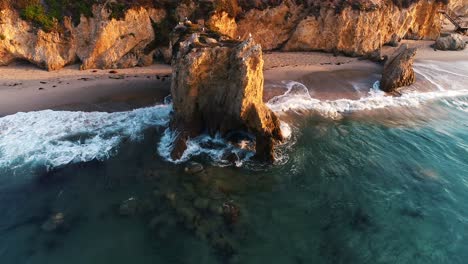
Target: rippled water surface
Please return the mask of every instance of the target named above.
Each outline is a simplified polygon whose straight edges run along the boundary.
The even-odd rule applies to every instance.
[[[193,139],[186,157],[204,164],[205,172],[192,175],[183,170],[187,162],[175,164],[164,159],[171,137],[166,129],[170,107],[166,105],[113,114],[44,111],[18,114],[0,118],[0,255],[3,263],[465,263],[468,258],[468,100],[468,66],[466,62],[455,64],[425,61],[416,63],[419,83],[399,98],[384,96],[378,89],[378,83],[368,89],[361,99],[321,100],[313,99],[313,88],[285,80],[285,95],[270,99],[269,106],[280,114],[292,136],[278,151],[279,164],[266,166],[250,160],[250,152],[247,146],[226,146],[224,139],[204,137]],[[43,227],[57,213],[63,214],[64,223],[52,232]],[[227,151],[236,152],[238,160],[230,164],[222,155]]]

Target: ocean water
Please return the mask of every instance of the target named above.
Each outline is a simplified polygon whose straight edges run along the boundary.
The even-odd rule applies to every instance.
[[[313,97],[313,88],[292,80],[283,81],[284,94],[271,99],[268,104],[281,118],[288,139],[277,151],[278,162],[272,165],[260,164],[253,160],[249,137],[234,145],[220,137],[201,136],[190,141],[188,150],[181,161],[171,161],[167,155],[175,132],[167,129],[171,106],[166,104],[119,113],[58,111],[48,110],[0,117],[0,263],[465,263],[468,258],[468,62],[418,61],[415,66],[419,81],[399,97],[385,96],[379,89],[377,79],[349,85],[362,94],[360,99],[319,100]],[[184,170],[192,160],[205,166],[204,172],[193,175]],[[52,231],[44,227],[59,212],[65,220]],[[236,160],[227,159],[225,153],[235,153]]]

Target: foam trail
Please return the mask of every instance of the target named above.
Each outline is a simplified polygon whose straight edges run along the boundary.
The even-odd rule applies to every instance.
[[[344,114],[359,111],[385,108],[390,107],[416,107],[421,105],[422,103],[440,98],[447,98],[468,95],[468,89],[454,90],[448,90],[429,92],[420,92],[410,91],[405,93],[398,97],[389,96],[379,89],[379,81],[375,82],[373,86],[369,91],[366,97],[355,100],[348,99],[328,100],[322,101],[311,97],[307,87],[299,82],[291,81],[286,84],[286,92],[282,95],[272,98],[267,104],[271,109],[279,114],[289,111],[308,110],[316,111],[325,117],[334,118],[339,118]]]
[[[135,140],[140,138],[144,129],[153,126],[165,126],[169,120],[169,115],[172,109],[172,105],[162,105],[125,112],[108,113],[102,112],[77,112],[45,110],[36,112],[20,113],[0,118],[0,168],[8,168],[13,169],[27,165],[42,165],[52,168],[72,163],[106,159],[113,154],[123,139],[128,138]]]

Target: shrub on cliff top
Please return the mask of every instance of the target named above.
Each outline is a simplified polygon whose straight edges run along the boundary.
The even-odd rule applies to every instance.
[[[26,6],[26,7],[22,12],[21,14],[23,19],[30,21],[34,23],[45,30],[46,31],[51,31],[57,26],[56,19],[48,14],[47,15],[43,6],[39,4],[34,4]]]

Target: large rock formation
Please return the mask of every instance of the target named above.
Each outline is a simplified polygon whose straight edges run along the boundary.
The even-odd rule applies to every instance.
[[[81,16],[79,25],[74,27],[70,19],[66,16],[59,31],[46,32],[42,29],[34,27],[32,23],[25,22],[17,12],[11,9],[0,10],[0,65],[7,65],[15,60],[26,60],[48,70],[57,70],[78,60],[82,62],[81,69],[98,68],[124,68],[151,64],[153,61],[155,34],[152,23],[160,23],[166,15],[165,11],[152,8],[135,8],[127,10],[121,19],[110,18],[110,12],[106,9],[99,6],[93,6],[93,17]]]
[[[414,39],[434,39],[439,35],[441,28],[441,17],[438,11],[444,5],[435,1],[419,1],[406,8],[402,8],[388,1],[376,1],[376,6],[367,6],[368,10],[358,10],[348,7],[338,13],[334,8],[320,8],[315,15],[309,15],[299,22],[291,36],[285,44],[284,49],[290,51],[310,50],[337,51],[353,56],[368,54],[381,48],[383,44],[390,43],[395,37]]]
[[[7,65],[15,60],[26,60],[48,70],[54,70],[59,69],[68,64],[73,63],[76,59],[76,50],[75,39],[72,33],[73,30],[70,19],[65,19],[63,25],[63,33],[53,32],[48,33],[40,29],[36,30],[32,24],[21,19],[18,13],[10,9],[0,10],[0,65]]]
[[[439,50],[462,50],[466,47],[466,43],[462,36],[459,34],[449,34],[440,37],[435,41],[434,47]]]
[[[206,132],[212,135],[219,132],[223,135],[236,131],[248,131],[256,136],[256,153],[258,158],[266,160],[273,160],[273,148],[275,141],[282,140],[279,120],[275,115],[263,102],[263,63],[261,47],[250,38],[243,42],[224,39],[213,39],[213,34],[197,33],[192,32],[187,39],[181,38],[180,44],[176,44],[177,54],[173,61],[173,70],[171,92],[173,100],[174,114],[171,125],[173,130],[180,132],[171,155],[174,160],[180,158],[186,148],[185,141],[190,137],[196,136]]]
[[[146,51],[145,48],[154,40],[155,36],[148,11],[143,8],[131,9],[127,11],[122,19],[118,20],[109,18],[110,14],[108,10],[95,6],[93,13],[93,17],[87,18],[82,16],[80,24],[73,30],[77,45],[76,53],[82,62],[81,69],[98,68],[126,68],[152,64],[153,50]]]
[[[399,49],[397,49],[384,65],[380,87],[383,91],[388,92],[394,92],[397,88],[410,85],[415,82],[415,73],[413,67],[414,58],[416,54],[417,50],[416,48],[410,48],[406,45],[402,45]]]
[[[455,13],[461,16],[465,16],[468,15],[468,0],[450,0],[449,4],[449,8],[453,10]]]
[[[437,11],[446,7],[446,0],[334,0],[330,1],[312,0],[305,1],[293,0],[278,1],[210,0],[203,1],[187,0],[179,0],[173,1],[160,0],[156,1],[126,1],[125,8],[117,18],[110,7],[94,6],[90,15],[72,19],[80,23],[74,27],[68,18],[63,18],[58,31],[46,32],[36,27],[33,22],[26,22],[17,14],[23,10],[3,9],[0,18],[0,65],[5,65],[16,59],[27,60],[49,70],[57,69],[73,62],[78,58],[83,62],[82,68],[118,68],[145,65],[151,62],[154,53],[162,54],[168,61],[169,33],[177,23],[187,17],[193,21],[203,20],[207,27],[233,38],[247,39],[250,34],[266,50],[304,51],[319,50],[330,52],[340,52],[354,56],[371,54],[385,44],[401,38],[436,40],[440,33],[442,17]]]

